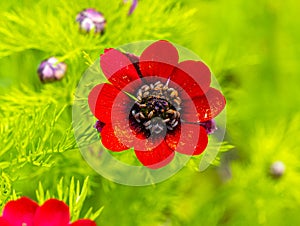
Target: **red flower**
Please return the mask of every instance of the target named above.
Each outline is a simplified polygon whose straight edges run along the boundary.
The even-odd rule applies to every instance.
[[[38,204],[30,199],[25,197],[23,197],[14,201],[10,201],[6,204],[4,208],[2,217],[0,217],[0,225],[3,226],[51,226],[96,226],[96,223],[90,220],[79,220],[73,223],[70,223],[70,219],[69,208],[64,202],[54,199],[50,199],[45,202],[42,206],[38,206]]]
[[[102,144],[108,149],[115,152],[126,150],[133,146],[136,155],[140,162],[147,167],[155,169],[166,165],[174,158],[174,151],[189,155],[200,155],[205,149],[208,142],[207,133],[203,123],[216,117],[225,107],[225,99],[220,91],[210,87],[211,75],[209,68],[202,62],[190,60],[179,62],[179,57],[177,49],[167,41],[157,41],[146,48],[139,57],[127,53],[125,54],[115,49],[108,49],[100,56],[100,67],[110,83],[99,84],[93,88],[89,95],[88,100],[91,111],[104,126],[101,130],[101,136]]]

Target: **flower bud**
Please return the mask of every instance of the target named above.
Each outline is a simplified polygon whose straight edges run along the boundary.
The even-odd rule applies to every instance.
[[[138,0],[132,0],[132,3],[130,9],[128,13],[128,15],[131,15],[135,9],[138,3]],[[127,0],[123,0],[123,3],[127,3],[129,1]]]
[[[285,166],[283,162],[279,161],[275,161],[271,166],[270,170],[270,174],[275,177],[280,177],[284,174],[285,170]]]
[[[40,64],[37,72],[38,72],[40,80],[43,82],[51,82],[53,81],[62,79],[66,72],[67,66],[65,63],[61,62],[59,62],[57,58],[53,57],[51,57],[41,62],[41,64]]]
[[[217,129],[216,123],[214,119],[209,120],[204,122],[200,122],[200,125],[204,127],[206,129],[206,133],[209,134],[210,134],[214,133]]]
[[[106,124],[102,122],[98,120],[98,122],[97,120],[94,126],[95,130],[96,128],[97,130],[100,134],[102,130],[105,125]]]
[[[97,34],[103,34],[106,25],[106,21],[102,13],[99,12],[94,9],[90,8],[82,11],[76,16],[76,22],[78,22],[80,31],[88,33],[94,30],[94,33]]]

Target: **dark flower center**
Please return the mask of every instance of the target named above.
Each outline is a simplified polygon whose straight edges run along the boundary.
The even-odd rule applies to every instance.
[[[152,133],[156,134],[160,134],[166,130],[172,131],[180,122],[180,109],[181,100],[179,96],[177,91],[173,88],[169,88],[168,84],[163,84],[159,81],[153,84],[145,84],[138,90],[137,95],[137,100],[131,110],[130,115],[131,121],[133,120],[132,124],[138,124],[141,129],[145,132],[147,137]]]

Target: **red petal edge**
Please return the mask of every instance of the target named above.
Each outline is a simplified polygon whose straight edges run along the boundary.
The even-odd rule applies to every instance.
[[[171,162],[175,155],[173,150],[169,148],[165,141],[162,141],[157,147],[151,150],[145,151],[147,150],[143,151],[135,150],[135,153],[139,161],[145,166],[152,169],[157,169],[165,166],[169,163]]]
[[[191,98],[198,96],[200,96],[207,92],[210,86],[211,80],[211,74],[209,69],[204,63],[200,61],[196,61],[188,60],[189,61],[184,61],[180,63],[173,73],[171,77],[171,80],[175,82],[183,89],[188,93]]]
[[[157,76],[167,78],[170,76],[174,69],[174,66],[177,66],[179,58],[179,56],[176,48],[170,43],[166,41],[161,40],[156,42],[155,42],[148,46],[143,52],[140,57],[139,67],[143,76]]]
[[[176,151],[183,154],[190,155],[198,155],[202,153],[205,149],[208,143],[208,139],[207,134],[205,128],[196,124],[190,124],[182,123],[180,128],[175,130],[174,133],[168,133],[166,137],[166,141],[169,146]],[[183,136],[180,135],[182,134]]]
[[[3,218],[8,221],[11,225],[21,225],[25,223],[29,226],[33,226],[33,221],[34,215],[38,207],[38,204],[30,199],[26,197],[23,197],[17,200],[9,201],[5,206],[3,212]]]
[[[127,95],[121,92],[116,88],[113,85],[104,83],[99,85],[95,86],[89,94],[88,98],[88,102],[90,109],[95,116],[97,118],[101,121],[107,123],[111,123],[112,107],[113,107],[115,112],[116,111],[122,113],[126,112],[127,107],[132,105],[131,103],[132,101]],[[118,97],[118,101],[114,100]]]
[[[130,92],[134,91],[136,87],[128,86],[127,85],[133,81],[137,80],[141,80],[133,64],[132,63],[125,54],[115,49],[107,49],[100,57],[100,65],[102,70],[104,74],[111,83],[119,89],[121,90],[126,86],[127,86],[125,90],[124,91]],[[138,82],[136,82],[136,85],[138,85]]]
[[[97,226],[95,222],[91,220],[86,219],[83,219],[79,220],[71,224],[71,226]]]
[[[224,97],[220,91],[216,89],[212,88],[210,88],[205,95],[200,96],[195,98],[191,101],[187,101],[183,102],[183,110],[182,119],[188,122],[194,122],[195,117],[194,110],[193,110],[196,106],[197,111],[196,115],[198,119],[198,121],[203,122],[207,121],[216,117],[224,108],[226,104],[226,101]]]
[[[34,226],[54,226],[52,225],[59,226],[65,226],[69,225],[70,217],[69,211],[69,207],[63,202],[56,199],[48,199],[42,206],[37,209],[34,219]]]

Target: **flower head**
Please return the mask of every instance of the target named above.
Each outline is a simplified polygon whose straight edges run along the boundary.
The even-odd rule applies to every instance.
[[[79,27],[81,31],[89,33],[89,32],[94,30],[94,33],[97,34],[103,34],[106,25],[106,21],[102,13],[99,12],[94,9],[90,8],[82,11],[76,16],[76,20],[79,24]]]
[[[70,223],[70,217],[69,208],[64,202],[54,199],[50,199],[45,202],[42,206],[38,206],[38,204],[30,199],[25,197],[23,197],[14,201],[9,201],[5,206],[3,210],[2,216],[0,218],[0,225],[3,226],[66,226],[96,226],[96,222],[89,220],[85,220],[85,219]]]
[[[66,72],[67,66],[65,63],[61,62],[59,62],[57,58],[53,57],[51,57],[47,59],[43,61],[42,61],[38,68],[38,73],[39,77],[42,82],[49,82],[62,79]]]
[[[101,131],[101,142],[108,149],[116,152],[126,150],[133,147],[138,160],[145,166],[154,169],[165,166],[173,159],[175,151],[186,155],[200,155],[205,149],[208,142],[207,134],[211,133],[216,129],[213,119],[225,108],[225,99],[219,90],[210,87],[211,75],[209,68],[202,62],[189,60],[180,63],[177,49],[170,43],[166,41],[157,41],[146,48],[139,57],[113,49],[108,49],[100,56],[100,65],[103,72],[111,84],[106,83],[95,86],[90,93],[88,98],[91,111],[98,119],[105,124]]]

